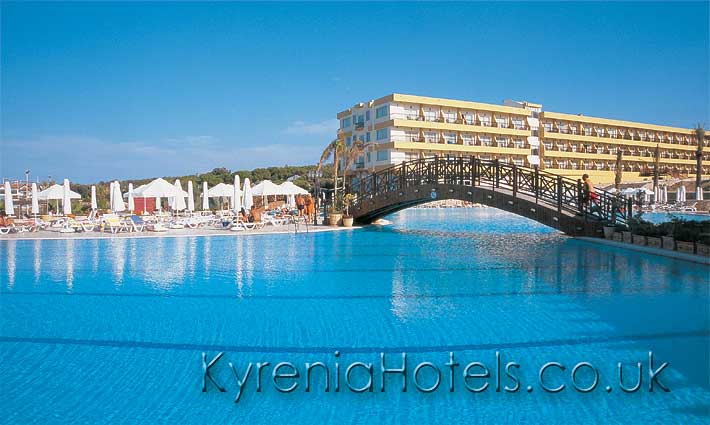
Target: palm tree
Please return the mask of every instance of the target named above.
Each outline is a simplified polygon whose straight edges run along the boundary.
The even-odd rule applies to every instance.
[[[702,158],[705,132],[704,128],[702,124],[698,123],[693,130],[696,138],[697,143],[696,160],[696,194],[698,200],[702,199],[702,190],[701,186],[702,180]]]
[[[620,187],[622,180],[622,174],[623,170],[622,161],[622,157],[623,153],[621,148],[617,148],[617,152],[615,170],[615,187],[618,193],[620,191]]]
[[[343,151],[344,146],[341,138],[337,138],[329,143],[324,150],[321,155],[318,165],[317,171],[320,172],[324,163],[332,154],[333,156],[334,189],[333,195],[334,199],[337,193],[338,183],[339,156]]]
[[[363,143],[362,141],[356,140],[347,150],[345,153],[345,165],[343,173],[343,179],[342,188],[344,194],[345,188],[345,176],[349,169],[352,165],[358,158],[364,154],[368,147],[372,145],[372,142],[368,143]]]

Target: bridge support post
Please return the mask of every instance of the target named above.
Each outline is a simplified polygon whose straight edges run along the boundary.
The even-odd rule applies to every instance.
[[[403,190],[406,186],[406,160],[401,163],[400,168],[399,185],[398,183],[399,189],[399,190]]]
[[[534,171],[534,176],[533,187],[535,194],[535,198],[536,204],[538,203],[539,199],[539,169],[537,165],[536,164]]]
[[[513,166],[512,170],[513,188],[513,197],[515,198],[517,197],[518,187],[518,171],[517,167],[514,163]]]
[[[463,167],[463,156],[460,156],[459,159],[459,183],[462,187],[463,185],[464,176]]]
[[[557,207],[558,213],[562,213],[562,199],[563,189],[562,176],[557,175],[557,180],[556,184],[557,194]]]
[[[438,184],[439,182],[439,156],[435,154],[434,159],[434,184]]]
[[[497,157],[494,161],[495,173],[494,184],[494,188],[498,188],[499,187],[500,177],[500,167],[498,158]]]
[[[476,162],[477,157],[473,156],[470,161],[471,162],[470,167],[471,177],[472,187],[475,187],[476,185],[477,172],[476,168],[477,160]]]
[[[633,218],[633,202],[632,198],[628,198],[627,201],[627,220],[629,220]]]

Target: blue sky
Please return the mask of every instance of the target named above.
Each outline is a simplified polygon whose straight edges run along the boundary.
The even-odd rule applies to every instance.
[[[323,146],[331,140],[338,125],[334,114],[354,104],[395,92],[498,103],[507,98],[540,102],[548,110],[689,127],[700,121],[710,125],[708,69],[708,3],[454,3],[450,4],[354,3],[217,3],[201,4],[179,3],[1,3],[1,106],[0,177],[21,177],[29,167],[33,176],[71,179],[82,182],[204,172],[220,165],[234,170],[272,165],[315,163]]]

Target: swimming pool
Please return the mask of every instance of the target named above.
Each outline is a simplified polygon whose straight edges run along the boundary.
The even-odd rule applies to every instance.
[[[618,423],[704,423],[710,420],[708,266],[578,241],[524,219],[491,209],[409,209],[390,217],[394,225],[320,234],[96,240],[0,241],[0,422],[9,423],[402,423],[469,423],[476,422],[591,423],[597,418]],[[325,363],[332,372],[336,363],[371,362],[379,367],[381,351],[387,356],[388,367],[396,367],[402,352],[407,352],[409,369],[425,361],[445,369],[451,351],[461,366],[478,360],[495,374],[496,350],[504,362],[518,362],[519,392],[496,391],[493,378],[487,391],[471,393],[457,374],[453,393],[445,374],[440,389],[425,394],[410,384],[407,392],[400,391],[401,377],[388,374],[384,393],[377,384],[372,392],[354,393],[341,383],[340,391],[324,392],[320,380],[306,393],[303,382],[291,393],[280,393],[269,383],[258,393],[248,380],[239,403],[234,403],[236,388],[229,361],[242,373],[249,362]],[[618,361],[628,368],[642,361],[644,376],[650,350],[659,364],[670,362],[661,379],[672,391],[642,389],[628,394],[613,385]],[[584,394],[572,388],[570,368],[582,361],[595,365],[600,376],[599,389]],[[228,391],[221,393],[210,383],[202,393],[202,351],[211,359],[220,351],[226,354],[211,370],[216,381]],[[567,370],[547,369],[548,388],[565,382],[567,389],[551,394],[537,384],[540,367],[548,362],[564,364]],[[579,382],[584,388],[594,380],[590,370],[580,370]],[[420,377],[427,385],[436,379],[432,368],[424,368]],[[362,368],[352,373],[356,384],[368,383]]]
[[[670,222],[674,217],[680,218],[685,220],[696,221],[701,221],[710,220],[710,215],[706,214],[698,213],[676,213],[654,212],[645,212],[642,214],[642,218],[651,222],[655,223]]]

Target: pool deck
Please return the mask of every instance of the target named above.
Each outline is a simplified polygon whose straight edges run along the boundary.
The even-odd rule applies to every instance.
[[[171,238],[182,237],[243,236],[283,234],[303,234],[352,230],[361,228],[361,226],[345,227],[326,226],[322,225],[305,227],[301,225],[296,233],[294,226],[275,226],[267,225],[263,229],[236,231],[206,228],[188,229],[172,229],[162,232],[153,232],[149,231],[139,232],[123,232],[115,233],[94,231],[90,232],[64,233],[46,230],[34,232],[11,233],[6,235],[0,235],[0,241],[7,240],[52,240],[97,239],[136,238],[150,238],[167,237]]]
[[[577,237],[576,239],[588,242],[610,246],[645,253],[693,262],[701,264],[710,265],[710,258],[699,255],[685,253],[658,248],[637,245],[599,238],[587,237]]]

